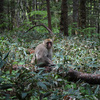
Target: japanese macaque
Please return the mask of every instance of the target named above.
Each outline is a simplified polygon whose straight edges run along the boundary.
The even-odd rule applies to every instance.
[[[47,39],[42,42],[44,43],[39,44],[35,49],[35,57],[32,58],[31,63],[36,63],[39,67],[50,66],[54,66],[53,62],[52,61],[52,46],[53,44],[52,39]]]

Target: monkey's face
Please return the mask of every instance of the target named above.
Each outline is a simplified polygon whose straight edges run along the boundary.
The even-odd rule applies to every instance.
[[[52,40],[53,39],[47,39],[43,41],[43,45],[48,49],[51,49],[52,47],[52,43],[53,45]]]
[[[52,42],[47,42],[46,46],[47,44],[47,49],[53,48],[52,47]]]

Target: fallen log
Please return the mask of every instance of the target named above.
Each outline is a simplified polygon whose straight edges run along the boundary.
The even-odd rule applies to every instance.
[[[85,81],[86,82],[90,84],[100,84],[100,74],[91,74],[79,72],[72,69],[70,69],[66,75],[65,77],[68,77],[69,82],[70,81],[74,81],[75,82],[79,80]]]

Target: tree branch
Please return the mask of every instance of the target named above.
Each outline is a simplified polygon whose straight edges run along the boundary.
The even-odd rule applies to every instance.
[[[51,35],[54,35],[52,31],[46,26],[43,24],[38,24],[40,25],[35,25],[27,30],[25,33],[26,33],[35,27],[39,26],[43,26],[44,27],[49,31]]]

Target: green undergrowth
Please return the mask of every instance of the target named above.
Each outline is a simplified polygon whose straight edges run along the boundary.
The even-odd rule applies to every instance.
[[[47,73],[43,73],[43,69],[40,69],[38,73],[34,72],[35,71],[30,71],[25,68],[21,68],[16,70],[11,70],[12,66],[30,66],[30,62],[34,54],[28,54],[27,51],[29,49],[33,49],[46,38],[50,37],[46,35],[42,36],[38,34],[34,35],[36,33],[22,34],[14,34],[8,33],[10,34],[2,35],[0,37],[0,69],[1,67],[0,74],[0,90],[1,88],[0,95],[0,99],[5,100],[13,100],[11,99],[18,100],[38,100],[43,97],[43,100],[62,100],[65,96],[69,96],[78,100],[99,100],[100,98],[100,86],[98,85],[89,85],[88,83],[80,82],[75,83],[67,81],[68,80],[64,79],[55,73],[53,72]],[[58,67],[62,66],[64,68],[70,68],[86,73],[92,73],[99,74],[100,72],[100,39],[97,37],[91,37],[87,38],[82,36],[74,36],[64,37],[61,35],[59,36],[55,36],[53,44],[53,61]],[[45,95],[49,95],[46,98]],[[34,65],[31,67],[35,67]]]

